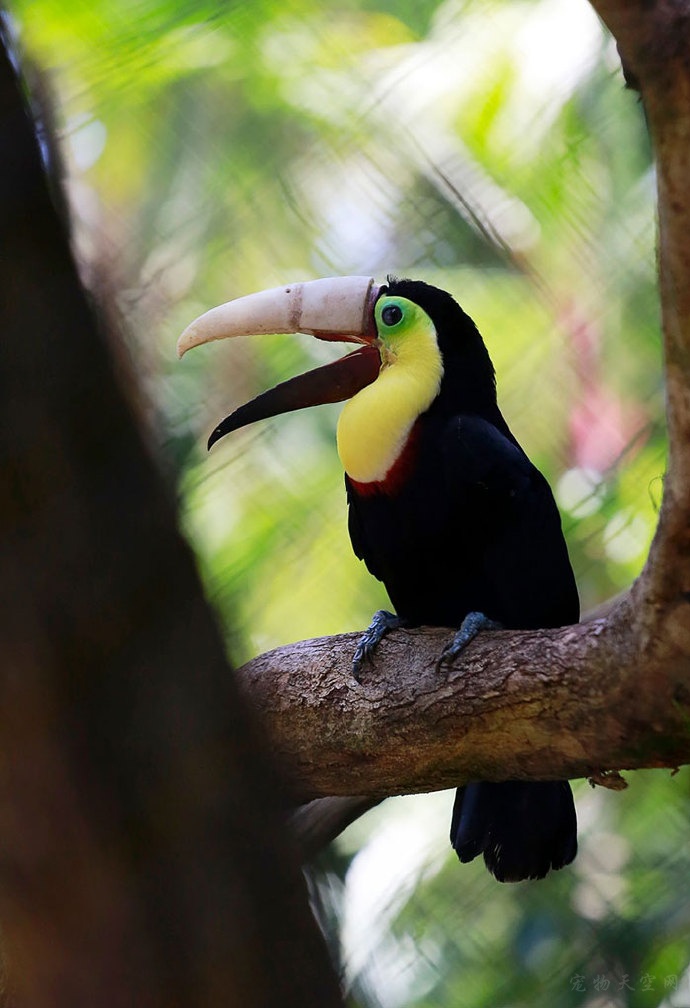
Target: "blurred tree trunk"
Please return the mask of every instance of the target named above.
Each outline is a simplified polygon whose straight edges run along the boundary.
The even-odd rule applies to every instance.
[[[78,279],[63,224],[50,199],[34,131],[7,50],[0,53],[0,584],[0,910],[9,978],[4,1003],[21,1006],[243,1006],[327,1006],[341,1004],[339,989],[308,907],[303,879],[293,861],[280,809],[286,802],[238,695],[187,547],[176,530],[172,505],[114,377],[106,339]]]

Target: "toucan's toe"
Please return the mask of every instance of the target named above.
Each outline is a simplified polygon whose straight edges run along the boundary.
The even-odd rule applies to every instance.
[[[474,610],[465,616],[460,627],[449,644],[444,648],[437,662],[437,670],[445,664],[450,664],[457,655],[483,630],[494,630],[503,629],[501,624],[488,618],[485,614]]]
[[[379,610],[374,615],[370,625],[358,642],[354,655],[352,669],[354,677],[359,681],[363,665],[370,662],[376,649],[380,642],[390,631],[405,626],[405,621],[396,615],[386,610]]]

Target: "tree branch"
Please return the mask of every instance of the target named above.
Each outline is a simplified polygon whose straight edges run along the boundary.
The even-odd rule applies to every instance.
[[[593,5],[617,38],[628,76],[641,91],[656,152],[659,190],[659,264],[668,387],[669,469],[658,530],[643,575],[605,618],[558,630],[482,634],[449,670],[438,673],[434,664],[449,634],[441,630],[396,631],[379,647],[374,668],[366,670],[360,685],[351,677],[350,666],[356,635],[326,638],[284,647],[250,661],[239,674],[303,800],[330,794],[380,795],[437,789],[475,779],[576,777],[611,768],[672,767],[690,760],[690,194],[690,60],[690,4],[663,0],[654,4],[638,0],[594,0]]]
[[[636,591],[621,602],[612,617],[557,630],[481,634],[448,670],[436,671],[436,661],[449,632],[437,629],[395,631],[381,644],[375,667],[366,671],[360,685],[349,670],[357,634],[325,638],[279,648],[248,663],[239,673],[284,765],[291,767],[301,801],[327,794],[379,795],[433,790],[456,785],[470,779],[585,777],[605,769],[677,765],[690,760],[690,668],[686,652],[668,642],[650,641],[644,653],[635,635]]]
[[[299,807],[290,818],[290,826],[293,836],[297,840],[298,852],[302,859],[308,862],[353,822],[379,803],[383,798],[363,796],[333,796],[313,800]]]

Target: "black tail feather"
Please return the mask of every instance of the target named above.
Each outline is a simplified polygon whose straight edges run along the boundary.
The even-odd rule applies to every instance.
[[[519,781],[472,783],[457,790],[451,826],[451,842],[461,862],[471,861],[482,852],[487,867],[498,881],[515,882],[531,878],[543,878],[550,869],[559,869],[572,862],[577,850],[577,831],[575,810],[571,790],[568,781],[531,782]]]

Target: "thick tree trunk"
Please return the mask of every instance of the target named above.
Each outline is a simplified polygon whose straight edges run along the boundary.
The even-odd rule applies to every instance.
[[[115,381],[104,338],[77,277],[66,234],[49,198],[35,139],[7,53],[0,53],[0,351],[0,649],[0,912],[12,986],[5,1003],[22,1006],[262,1006],[335,1006],[342,1002],[319,935],[309,913],[302,877],[291,858],[280,806],[286,804],[226,665],[222,644],[199,585],[189,550],[176,530],[173,509]]]

